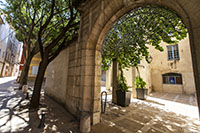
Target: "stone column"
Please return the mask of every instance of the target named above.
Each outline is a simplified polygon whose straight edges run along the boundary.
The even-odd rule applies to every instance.
[[[83,133],[89,133],[91,130],[91,119],[89,114],[84,113],[84,114],[81,115],[80,122],[80,132]]]

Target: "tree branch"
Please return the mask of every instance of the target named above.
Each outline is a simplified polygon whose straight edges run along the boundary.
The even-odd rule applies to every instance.
[[[49,63],[58,56],[61,51],[65,48],[67,47],[72,43],[76,41],[77,41],[78,37],[78,35],[76,35],[72,38],[73,39],[67,42],[66,43],[67,36],[60,45],[58,49],[53,53],[53,55],[49,57],[48,62]],[[64,44],[67,43],[67,45]]]
[[[42,35],[41,35],[44,29],[47,27],[54,15],[55,0],[52,0],[52,4],[50,16],[49,17],[46,21],[44,25],[40,26],[40,29],[38,35],[38,42],[40,49],[40,53],[42,60],[43,58],[44,50],[42,44]]]
[[[65,34],[70,28],[74,27],[79,24],[79,22],[72,24],[70,24],[74,21],[71,19],[67,25],[68,26],[64,27],[63,31],[58,35],[56,39],[51,42],[46,48],[46,49],[50,49],[54,47],[60,40],[61,39],[62,39]]]

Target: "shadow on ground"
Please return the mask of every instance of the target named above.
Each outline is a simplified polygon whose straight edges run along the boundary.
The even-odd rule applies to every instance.
[[[184,132],[191,133],[199,133],[200,129],[200,121],[196,119],[194,119],[181,115],[179,115],[173,112],[171,112],[163,108],[163,109],[148,103],[148,101],[142,102],[138,101],[136,102],[132,102],[129,107],[121,107],[113,104],[109,102],[107,105],[106,113],[105,114],[101,114],[101,123],[98,124],[92,127],[92,133],[102,133],[106,132],[111,133],[167,133],[180,133]]]
[[[79,122],[71,115],[61,106],[59,105],[51,99],[49,97],[42,95],[40,108],[37,110],[29,110],[29,100],[31,99],[25,99],[26,95],[24,95],[21,91],[16,89],[17,85],[14,80],[1,84],[0,85],[0,132],[17,132],[21,133],[34,132],[32,133],[39,132],[45,132],[49,133],[50,132],[77,133],[79,128]],[[41,120],[41,115],[43,111],[45,114],[45,120],[44,127],[38,128],[40,124]],[[28,93],[31,94],[31,88]]]

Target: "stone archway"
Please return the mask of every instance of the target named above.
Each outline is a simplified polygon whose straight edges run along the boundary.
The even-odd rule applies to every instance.
[[[179,0],[175,1],[171,0],[108,0],[88,0],[79,8],[82,12],[81,17],[81,23],[79,39],[79,47],[81,48],[81,52],[83,65],[81,67],[81,89],[82,93],[81,102],[81,112],[86,112],[90,114],[92,119],[92,123],[95,124],[99,122],[100,118],[100,90],[101,68],[101,48],[102,42],[107,32],[117,19],[129,11],[140,6],[147,4],[155,4],[168,7],[176,12],[183,20],[186,25],[189,32],[190,42],[193,64],[195,79],[196,87],[196,91],[197,97],[200,97],[200,60],[198,60],[200,57],[200,46],[197,45],[200,44],[200,18],[197,16],[200,16],[200,2],[196,0],[190,0],[192,1],[184,0]],[[200,100],[198,100],[198,104],[200,108]]]

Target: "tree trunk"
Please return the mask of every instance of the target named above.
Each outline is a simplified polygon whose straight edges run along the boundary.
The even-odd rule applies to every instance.
[[[43,81],[44,77],[45,71],[48,65],[48,59],[44,59],[40,62],[39,66],[38,75],[37,73],[36,79],[34,85],[33,95],[32,95],[30,103],[30,108],[31,108],[35,109],[39,107],[40,99],[40,94]]]
[[[138,73],[139,78],[140,76],[140,72],[138,66],[136,66],[137,71]]]
[[[25,62],[24,66],[23,67],[22,72],[20,76],[19,85],[20,83],[19,89],[21,89],[23,85],[26,85],[27,84],[28,76],[29,69],[31,61],[33,57],[32,55],[29,55]]]
[[[113,62],[113,72],[112,76],[113,76],[112,80],[113,84],[112,93],[112,103],[116,103],[115,104],[117,103],[116,92],[118,89],[117,84],[119,76],[119,66],[116,59],[114,59]]]

